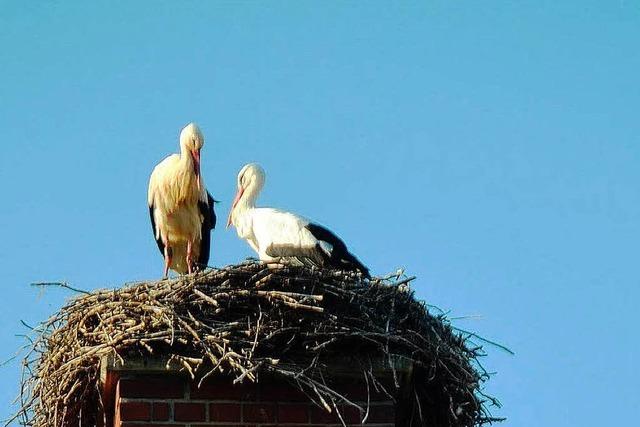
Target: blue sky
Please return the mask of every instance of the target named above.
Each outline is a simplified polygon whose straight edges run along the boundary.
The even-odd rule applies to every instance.
[[[640,119],[640,8],[635,1],[592,1],[248,2],[142,1],[138,2],[0,1],[0,178],[2,186],[0,263],[4,296],[0,302],[0,347],[7,358],[21,345],[22,319],[33,324],[57,310],[70,294],[50,288],[42,294],[28,285],[37,280],[65,280],[82,289],[117,286],[127,281],[160,277],[163,263],[151,235],[146,204],[147,179],[155,163],[178,149],[177,135],[184,124],[196,120],[206,136],[201,168],[210,191],[219,199],[218,216],[225,219],[234,191],[236,173],[245,162],[259,161],[268,173],[261,203],[299,212],[333,228],[378,275],[403,267],[417,276],[416,295],[459,316],[479,315],[455,323],[506,344],[517,353],[514,357],[492,348],[484,364],[496,374],[486,390],[501,399],[508,426],[628,425],[640,406],[636,303],[640,295],[637,262],[640,238]],[[219,227],[214,234],[212,265],[234,264],[252,253],[233,231]],[[17,393],[19,364],[1,367],[0,416],[13,411],[8,403]]]

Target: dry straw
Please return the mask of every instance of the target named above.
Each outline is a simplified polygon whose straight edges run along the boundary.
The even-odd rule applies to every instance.
[[[197,383],[217,375],[231,375],[235,382],[254,381],[262,374],[275,375],[299,387],[315,402],[330,412],[342,405],[357,405],[331,386],[332,361],[349,349],[349,356],[360,368],[364,384],[395,397],[402,393],[408,422],[412,425],[475,426],[498,420],[490,415],[486,406],[497,405],[497,401],[481,392],[488,375],[477,360],[485,351],[472,341],[476,336],[454,330],[442,313],[432,315],[425,304],[416,300],[409,286],[413,278],[399,274],[366,280],[358,274],[291,264],[274,267],[249,261],[244,263],[169,280],[137,283],[119,289],[81,292],[52,317],[33,330],[23,365],[22,389],[19,398],[20,411],[13,420],[34,427],[96,424],[102,400],[99,381],[100,363],[106,356],[124,363],[130,358],[164,356],[173,369],[184,369]],[[384,361],[394,381],[385,387],[378,379],[373,365]],[[411,367],[408,371],[395,372],[399,365]],[[359,406],[364,419],[368,408]]]

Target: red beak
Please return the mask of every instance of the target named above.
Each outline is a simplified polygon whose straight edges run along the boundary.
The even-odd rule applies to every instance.
[[[194,150],[191,152],[194,164],[194,174],[196,175],[197,185],[199,189],[200,187],[200,150]]]
[[[231,209],[229,213],[228,219],[226,227],[228,228],[231,224],[232,220],[232,216],[233,210],[234,210],[244,191],[244,188],[240,187],[239,187],[236,195],[233,201]]]

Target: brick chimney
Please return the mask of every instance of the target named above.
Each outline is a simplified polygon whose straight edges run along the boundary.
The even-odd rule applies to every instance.
[[[189,427],[274,426],[279,425],[293,427],[303,426],[318,427],[343,425],[335,410],[330,413],[310,399],[316,396],[308,396],[290,383],[277,378],[261,375],[256,383],[248,381],[234,386],[230,378],[220,376],[205,380],[201,386],[183,372],[166,369],[166,360],[136,360],[127,362],[125,366],[106,360],[102,368],[102,381],[107,423],[107,427]],[[371,391],[367,406],[367,385],[362,378],[358,378],[343,364],[336,364],[335,376],[332,380],[339,392],[362,407],[369,410],[365,424],[374,427],[390,427],[396,425],[396,407],[392,399],[384,393]],[[340,412],[345,425],[360,425],[364,415],[354,406],[339,404]],[[376,376],[385,381],[384,374]]]

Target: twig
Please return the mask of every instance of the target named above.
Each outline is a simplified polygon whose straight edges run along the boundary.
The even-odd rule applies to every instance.
[[[515,355],[515,352],[514,352],[507,347],[501,344],[491,340],[485,338],[475,333],[462,329],[458,327],[452,326],[452,329],[474,337],[486,343],[490,344],[503,350],[512,355]]]
[[[60,287],[68,289],[75,292],[84,294],[88,295],[91,295],[91,293],[87,291],[70,286],[67,282],[35,282],[30,284],[31,286],[38,287]]]

